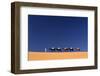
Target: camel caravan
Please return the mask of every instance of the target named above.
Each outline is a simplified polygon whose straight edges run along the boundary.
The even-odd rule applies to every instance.
[[[49,51],[52,52],[69,52],[80,51],[80,48],[49,48]]]

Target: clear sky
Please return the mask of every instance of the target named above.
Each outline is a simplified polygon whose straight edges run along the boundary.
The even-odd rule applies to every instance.
[[[42,51],[40,52],[44,51],[45,48],[58,47],[62,48],[67,47],[80,48],[82,52],[83,51],[87,51],[88,49],[88,18],[86,17],[78,17],[62,16],[51,16],[35,15],[28,15],[28,50],[31,51]]]

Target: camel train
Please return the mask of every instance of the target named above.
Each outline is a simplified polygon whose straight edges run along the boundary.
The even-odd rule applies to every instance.
[[[69,52],[80,51],[80,48],[50,48],[48,49],[52,52]]]

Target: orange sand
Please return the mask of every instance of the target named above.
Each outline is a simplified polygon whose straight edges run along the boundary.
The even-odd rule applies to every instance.
[[[28,60],[47,60],[60,59],[75,59],[84,58],[88,58],[88,53],[86,52],[29,52],[28,55]]]

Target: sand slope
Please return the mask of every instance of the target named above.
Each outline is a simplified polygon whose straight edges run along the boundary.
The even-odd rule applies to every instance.
[[[60,59],[75,59],[78,58],[76,59],[83,58],[87,58],[88,57],[88,53],[86,52],[29,52],[28,55],[28,60],[47,60]]]

